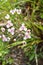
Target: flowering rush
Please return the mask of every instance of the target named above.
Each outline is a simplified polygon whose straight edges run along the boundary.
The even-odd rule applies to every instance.
[[[13,13],[21,14],[21,9],[18,9],[14,8],[16,9],[10,10],[10,12],[13,16],[15,14]]]
[[[19,29],[20,31],[25,30],[23,31],[27,31],[27,27],[26,29],[24,22]]]
[[[16,11],[16,9],[12,10],[10,10],[10,12],[13,16]]]
[[[3,42],[7,42],[10,41],[10,37],[6,37],[3,33],[1,37]]]
[[[9,29],[8,28],[8,32],[10,32],[13,36],[14,34],[14,32],[15,28],[13,27]]]
[[[7,42],[7,39],[5,35],[3,33],[2,38],[3,43],[4,42]]]
[[[24,38],[23,39],[25,40],[29,38],[31,38],[30,32],[28,32],[30,33],[26,32]]]
[[[11,35],[12,36],[14,36],[15,34],[16,37],[13,39],[14,42],[18,40],[18,37],[23,37],[21,38],[25,41],[26,39],[31,38],[31,32],[29,28],[28,30],[24,23],[21,24],[20,28],[16,30],[11,20],[10,19],[10,15],[8,14],[6,14],[5,19],[7,19],[6,26],[5,24],[6,29],[3,27],[1,27],[1,32],[3,33],[0,35],[0,39],[1,37],[3,42],[7,42],[11,40],[10,36],[5,35],[6,34],[3,34],[6,30],[7,28],[7,33],[8,31]],[[10,10],[10,14],[14,15],[16,12],[18,15],[21,14],[21,9],[20,9],[14,8],[16,9]],[[15,31],[17,34],[17,36],[16,36]],[[23,43],[27,44],[25,42],[22,43],[25,44]],[[22,33],[23,30],[24,33]],[[20,38],[19,38],[20,40],[22,39]],[[18,32],[16,32],[16,31],[17,31]],[[6,38],[6,36],[7,36],[7,37]]]
[[[25,40],[29,38],[31,38],[31,32],[29,28],[28,30],[23,22],[21,26],[19,29],[19,31],[25,31],[24,36],[23,40],[24,39]]]
[[[8,20],[6,26],[8,28],[14,25],[13,24],[11,21],[12,20]]]
[[[10,17],[10,15],[8,13],[5,17],[5,19],[9,19]]]

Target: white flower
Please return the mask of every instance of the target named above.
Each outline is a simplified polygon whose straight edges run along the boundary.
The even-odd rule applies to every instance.
[[[11,21],[12,20],[8,20],[6,26],[8,28],[14,25],[13,24]]]
[[[5,35],[2,35],[2,41],[5,42],[7,41],[7,39]]]
[[[20,31],[25,30],[23,31],[27,31],[27,27],[26,29],[24,22],[21,27],[19,29]]]
[[[5,32],[5,28],[3,26],[1,29],[2,32]]]
[[[21,14],[21,9],[17,9],[16,13],[17,11],[17,14]]]
[[[10,10],[10,12],[13,16],[16,11],[16,7],[14,10]]]
[[[7,37],[7,40],[10,41],[10,37]]]
[[[27,32],[26,31],[24,38],[22,39],[27,40],[25,39],[31,38],[30,34]]]
[[[7,19],[11,18],[10,17],[8,13],[5,17]]]
[[[14,39],[14,43],[16,40],[17,39]]]
[[[13,36],[14,34],[14,32],[15,28],[13,27],[9,29],[8,28],[8,32],[10,32]]]
[[[18,13],[16,14],[21,14],[21,9],[16,9],[16,8],[12,10],[10,10],[10,12],[13,16],[16,11]]]
[[[0,34],[0,39],[2,37]]]
[[[13,14],[14,14],[14,10],[10,10],[10,13]]]

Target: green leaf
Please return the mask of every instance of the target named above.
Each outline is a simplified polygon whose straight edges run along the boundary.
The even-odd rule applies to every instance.
[[[40,17],[43,18],[43,13],[40,13]]]
[[[34,54],[32,54],[29,59],[31,62],[34,58]]]

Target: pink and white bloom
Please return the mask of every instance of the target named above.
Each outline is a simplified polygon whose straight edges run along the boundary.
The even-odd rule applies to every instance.
[[[3,33],[2,38],[3,43],[4,42],[7,42],[7,39],[5,35]]]
[[[10,15],[8,14],[4,17],[7,19],[11,18],[10,17]]]
[[[1,29],[2,32],[5,32],[5,28],[3,26]]]
[[[28,32],[27,33],[26,31],[24,38],[23,39],[25,40],[32,37],[31,36]]]
[[[17,9],[15,8],[14,10],[10,10],[10,12],[13,16],[14,14],[15,13]]]
[[[8,28],[8,32],[10,32],[13,36],[14,34],[14,32],[15,28],[13,27],[9,29]]]
[[[12,20],[8,20],[6,26],[8,28],[14,25],[13,24],[11,21]]]
[[[19,29],[20,31],[25,30],[23,31],[27,31],[27,27],[26,29],[24,22]]]
[[[17,14],[21,14],[21,9],[17,9],[16,13],[17,11]]]
[[[13,16],[14,14],[14,10],[10,10],[10,12]]]

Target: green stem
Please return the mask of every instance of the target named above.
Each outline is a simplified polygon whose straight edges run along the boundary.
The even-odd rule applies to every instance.
[[[38,65],[38,61],[37,52],[36,53],[37,49],[37,45],[35,48],[35,57],[36,65]]]

